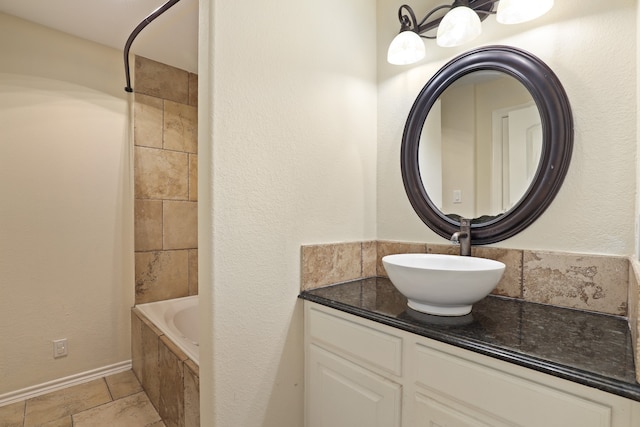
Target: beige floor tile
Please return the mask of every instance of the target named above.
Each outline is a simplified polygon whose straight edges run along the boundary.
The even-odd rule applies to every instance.
[[[24,427],[39,426],[51,421],[59,420],[61,418],[105,403],[111,401],[111,397],[108,390],[106,383],[103,379],[98,379],[87,383],[74,386],[61,390],[27,400],[26,405],[26,411]]]
[[[144,391],[73,415],[73,427],[110,427],[114,426],[123,427],[144,427],[155,423],[160,420],[160,417],[151,404]]]
[[[142,391],[142,387],[132,370],[127,371],[105,377],[109,390],[113,399],[119,399]]]
[[[22,427],[24,418],[25,402],[23,401],[12,404],[6,406],[0,407],[0,427]]]

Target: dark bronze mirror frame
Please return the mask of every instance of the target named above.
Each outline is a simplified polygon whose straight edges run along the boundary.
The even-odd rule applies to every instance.
[[[428,227],[441,236],[447,239],[460,228],[459,222],[447,216],[436,207],[429,197],[422,182],[418,161],[418,152],[421,133],[428,113],[445,89],[460,77],[476,71],[492,70],[502,72],[515,78],[527,88],[535,102],[540,113],[543,136],[542,152],[538,169],[529,188],[519,202],[507,212],[485,222],[471,224],[471,240],[473,245],[496,243],[517,234],[536,220],[550,204],[558,192],[569,167],[573,145],[573,119],[568,98],[557,76],[544,62],[528,52],[509,46],[486,46],[467,52],[451,60],[432,77],[420,92],[410,111],[403,133],[401,152],[401,170],[406,193],[416,213]]]

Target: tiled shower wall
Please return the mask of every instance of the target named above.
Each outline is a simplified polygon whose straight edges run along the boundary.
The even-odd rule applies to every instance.
[[[135,216],[135,300],[137,304],[198,294],[197,271],[197,75],[192,73],[138,56],[135,60],[134,147]]]

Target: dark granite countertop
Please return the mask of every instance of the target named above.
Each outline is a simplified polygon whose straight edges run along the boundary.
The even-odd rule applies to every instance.
[[[640,402],[640,384],[636,383],[631,335],[625,318],[533,303],[490,295],[474,305],[471,314],[460,317],[443,317],[424,314],[408,308],[405,299],[386,278],[369,278],[302,292],[300,298],[462,348],[635,400]]]

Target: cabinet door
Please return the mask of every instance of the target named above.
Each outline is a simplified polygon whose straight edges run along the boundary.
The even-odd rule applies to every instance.
[[[607,402],[595,401],[565,389],[551,387],[539,380],[532,380],[490,367],[471,359],[475,355],[458,351],[446,352],[438,350],[429,345],[417,344],[415,353],[417,363],[415,369],[416,385],[428,395],[445,401],[458,402],[465,408],[460,410],[468,415],[485,414],[508,425],[527,427],[611,427],[614,408]]]
[[[440,396],[433,396],[426,393],[416,393],[415,398],[415,409],[413,427],[510,427],[515,425],[488,416],[480,413],[460,403],[444,399]]]
[[[402,390],[401,386],[338,356],[312,343],[308,349],[308,388],[307,427],[400,427],[401,419],[401,402]]]

